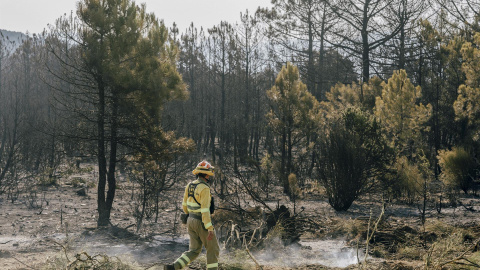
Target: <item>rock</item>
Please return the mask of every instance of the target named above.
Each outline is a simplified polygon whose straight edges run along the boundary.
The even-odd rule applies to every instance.
[[[77,195],[82,196],[86,196],[87,194],[86,189],[84,188],[82,188],[76,191],[76,193]]]

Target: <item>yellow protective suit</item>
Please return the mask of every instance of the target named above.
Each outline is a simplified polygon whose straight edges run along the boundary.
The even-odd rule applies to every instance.
[[[209,231],[213,231],[215,233],[210,214],[210,207],[211,199],[210,188],[207,182],[203,178],[199,178],[190,184],[197,185],[194,191],[195,199],[188,196],[188,191],[189,185],[186,186],[182,205],[185,213],[189,214],[187,222],[187,226],[190,239],[189,250],[177,259],[174,264],[175,269],[182,269],[198,257],[202,249],[202,246],[205,246],[207,253],[207,270],[217,270],[218,268],[219,247],[217,239],[215,234],[212,240],[207,240],[207,238]]]

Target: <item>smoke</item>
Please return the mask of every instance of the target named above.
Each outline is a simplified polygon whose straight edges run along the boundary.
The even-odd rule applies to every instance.
[[[145,264],[157,263],[160,261],[165,263],[167,262],[171,262],[188,249],[189,240],[188,236],[175,237],[159,236],[154,236],[152,241],[144,241],[146,242],[122,240],[115,241],[99,239],[84,239],[83,245],[77,247],[78,250],[83,250],[90,254],[104,254],[111,257],[113,256],[127,258],[138,263]]]
[[[260,264],[269,266],[286,267],[294,268],[307,265],[321,265],[329,267],[336,267],[343,268],[358,263],[357,252],[354,248],[346,247],[345,242],[341,240],[329,240],[301,241],[297,244],[285,246],[279,237],[273,237],[269,239],[267,247],[253,254]],[[83,250],[92,255],[97,254],[104,254],[108,256],[118,256],[142,264],[159,263],[170,263],[174,260],[181,254],[188,249],[189,239],[187,235],[183,235],[179,237],[156,236],[150,241],[143,242],[122,240],[114,241],[96,237],[86,237],[80,241],[76,241],[74,245],[78,251]],[[63,239],[64,235],[55,235],[55,239]],[[363,253],[359,253],[360,260],[363,260]],[[225,250],[221,252],[228,257]]]
[[[261,264],[276,266],[297,267],[303,265],[321,265],[331,267],[347,267],[347,266],[358,263],[357,253],[355,249],[346,247],[344,241],[334,240],[302,241],[297,244],[287,246],[283,246],[280,240],[271,242],[273,243],[267,248],[258,252],[254,255]],[[359,253],[360,259],[363,255]]]

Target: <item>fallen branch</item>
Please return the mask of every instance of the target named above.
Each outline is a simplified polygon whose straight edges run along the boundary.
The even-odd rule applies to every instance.
[[[125,231],[126,230],[134,226],[136,226],[136,224],[130,224],[132,225],[127,225],[129,226],[125,227]]]
[[[19,262],[25,266],[31,269],[36,269],[26,264],[18,259],[14,257],[12,257],[13,259]]]
[[[475,262],[473,262],[464,257],[469,252],[475,250],[475,249],[480,243],[480,239],[479,239],[468,249],[462,253],[462,254],[451,260],[441,263],[435,267],[441,270],[445,265],[453,263],[456,264],[465,264],[463,263],[459,263],[459,261],[463,260],[468,262],[469,264],[466,265],[471,266],[472,266],[480,268],[480,264]]]
[[[70,263],[70,260],[67,253],[67,248],[65,246],[58,242],[52,239],[46,239],[46,240],[58,245],[61,246],[64,252],[65,256],[68,262],[69,261]]]
[[[254,262],[256,264],[257,268],[258,269],[263,270],[263,268],[254,257],[251,253],[249,249],[247,244],[246,243],[245,235],[243,236],[243,240],[245,247],[245,249],[247,253]]]
[[[381,221],[385,211],[385,204],[383,204],[382,209],[382,211],[380,215],[376,221],[372,230],[371,234],[370,235],[370,230],[372,214],[371,209],[370,212],[370,217],[369,219],[367,232],[366,247],[364,261],[361,266],[361,269],[363,269],[364,265],[366,268],[367,264],[367,260],[369,248],[369,243],[373,237],[374,234],[377,230],[377,228],[380,222]]]
[[[109,257],[104,254],[99,254],[92,256],[84,251],[75,255],[76,259],[72,262],[66,267],[67,270],[82,269],[107,269],[105,268],[108,264],[109,269],[124,269],[121,261],[118,257],[112,256],[114,257]],[[116,260],[116,262],[113,261],[112,258]],[[120,265],[115,264],[119,263]],[[111,264],[114,263],[114,265]]]
[[[85,252],[83,252],[75,255],[76,259],[77,260],[73,261],[69,264],[68,265],[66,269],[72,269],[70,268],[79,262],[81,262],[92,261],[93,263],[93,258],[87,253]],[[82,254],[86,256],[87,259],[86,260],[82,260],[81,257]]]
[[[468,207],[465,205],[460,201],[458,201],[458,204],[463,207],[465,208],[465,210],[472,212],[476,212],[476,211],[473,207],[473,206]]]
[[[224,243],[224,248],[228,248],[229,243],[231,245],[232,245],[236,243],[236,241],[237,239],[240,243],[241,246],[241,241],[240,234],[239,230],[236,228],[238,225],[233,223],[233,221],[231,221],[231,228],[229,232],[228,233],[229,236],[227,238]]]

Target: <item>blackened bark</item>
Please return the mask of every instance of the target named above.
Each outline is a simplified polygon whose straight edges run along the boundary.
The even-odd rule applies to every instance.
[[[403,21],[403,15],[402,17],[400,35],[400,39],[399,58],[399,69],[405,69],[405,25]]]
[[[314,35],[312,18],[311,9],[308,13],[308,52],[307,50],[308,58],[308,69],[307,73],[308,83],[307,87],[310,92],[314,94],[317,98],[318,100],[319,96],[320,95],[316,93],[315,89],[315,76],[314,63],[313,42],[313,35]]]
[[[97,146],[98,154],[97,160],[99,169],[99,175],[97,191],[97,198],[98,210],[99,216],[97,222],[97,226],[107,226],[109,222],[109,218],[110,214],[107,208],[105,200],[105,191],[107,178],[106,173],[107,175],[107,165],[105,153],[105,98],[105,87],[103,83],[100,78],[98,88],[98,95],[99,99],[98,108],[97,122],[98,136]]]
[[[280,176],[282,177],[282,181],[285,195],[289,193],[289,188],[288,179],[286,176],[286,156],[287,151],[286,147],[287,143],[287,134],[286,127],[283,127],[281,145],[281,161]]]
[[[116,180],[115,176],[117,156],[118,140],[117,128],[118,126],[117,120],[118,108],[118,100],[114,95],[112,105],[112,124],[110,133],[111,133],[110,151],[109,166],[107,177],[108,187],[107,195],[106,200],[106,208],[108,215],[108,223],[110,220],[110,215],[115,195],[116,189]]]
[[[12,164],[15,151],[17,142],[17,137],[18,117],[18,113],[15,113],[15,118],[13,130],[11,147],[10,148],[7,156],[7,160],[0,174],[0,182],[3,180],[7,172]],[[2,149],[6,143],[6,139],[2,145]],[[5,128],[5,135],[6,133],[6,126]]]
[[[368,36],[368,32],[367,30],[369,17],[368,16],[368,11],[370,0],[366,0],[364,5],[363,16],[362,28],[361,32],[362,40],[362,76],[363,82],[368,82],[368,81],[370,77],[370,71],[369,69],[370,65],[369,56],[370,50],[370,46]],[[361,90],[361,100],[363,103],[363,87]]]
[[[318,88],[316,97],[318,101],[324,100],[325,96],[323,87],[324,75],[323,76],[324,68],[324,59],[325,43],[326,21],[326,6],[323,10],[322,21],[321,25],[320,40],[319,58],[318,67],[318,83],[317,88]]]

